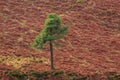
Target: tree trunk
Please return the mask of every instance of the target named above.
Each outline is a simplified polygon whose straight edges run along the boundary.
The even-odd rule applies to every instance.
[[[52,41],[50,41],[50,56],[51,68],[52,70],[56,68],[54,68],[53,57],[53,48]]]

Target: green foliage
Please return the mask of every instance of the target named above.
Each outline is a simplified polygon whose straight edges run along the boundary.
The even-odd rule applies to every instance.
[[[61,77],[62,78],[57,80],[86,80],[90,77],[88,76],[79,76],[75,73],[69,73],[67,74],[60,70],[46,71],[37,72],[35,71],[31,71],[25,74],[17,70],[13,70],[9,72],[4,73],[7,74],[8,74],[9,77],[13,79],[14,78],[16,78],[18,80],[49,80],[50,79],[51,80],[52,79]],[[120,80],[120,74],[116,74],[108,76],[107,80]]]
[[[51,75],[54,76],[56,76],[64,74],[64,72],[59,70],[55,70],[57,71],[53,71]]]
[[[26,75],[17,70],[13,70],[9,72],[8,75],[8,76],[17,78],[19,80],[25,80],[26,79]]]
[[[59,70],[45,71],[36,72],[38,71],[31,71],[25,74],[24,74],[21,72],[17,70],[13,70],[9,72],[8,73],[9,77],[14,78],[16,78],[18,80],[44,80],[53,79],[59,77],[57,78],[61,77],[62,78],[57,80],[87,80],[87,77],[83,76],[80,77],[76,75],[78,74],[74,73],[70,73],[68,74],[64,73],[64,71]],[[113,78],[112,80],[114,80]]]
[[[39,72],[33,71],[28,74],[31,76],[33,76],[39,78],[47,77],[48,75],[55,76],[61,75],[65,73],[64,72],[59,70],[55,70],[53,71],[47,71]]]
[[[108,76],[108,80],[120,80],[120,74],[115,74],[117,75]]]
[[[80,77],[75,73],[68,73],[67,75],[71,78],[73,79],[71,80],[87,80],[87,77],[86,76],[82,76]]]
[[[68,73],[67,76],[72,80],[74,80],[79,76],[75,73]]]
[[[77,77],[77,74],[75,73],[68,73],[67,75],[71,77]]]
[[[39,49],[43,49],[43,45],[50,42],[50,41],[54,42],[52,41],[57,40],[63,38],[63,36],[67,33],[68,27],[67,26],[63,27],[62,28],[61,21],[61,20],[59,16],[56,15],[58,14],[52,13],[48,15],[46,20],[45,21],[44,27],[42,31],[38,34],[34,40],[34,42],[32,46]]]
[[[39,72],[33,71],[28,74],[31,76],[33,76],[38,78],[42,78],[47,76],[51,73],[47,71]]]

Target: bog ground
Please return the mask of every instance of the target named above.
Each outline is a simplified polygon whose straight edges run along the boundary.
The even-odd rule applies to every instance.
[[[44,26],[44,22],[46,17],[49,13],[54,13],[58,14],[61,18],[64,26],[65,23],[69,26],[69,30],[67,36],[59,41],[58,42],[62,45],[58,48],[54,48],[54,55],[55,65],[57,69],[59,69],[63,70],[67,72],[75,72],[81,75],[87,75],[97,73],[104,73],[113,72],[120,73],[120,6],[120,0],[84,0],[80,3],[79,0],[0,0],[0,72],[3,72],[7,70],[16,69],[20,69],[21,71],[40,70],[38,71],[45,70],[50,70],[49,65],[50,67],[49,60],[49,48],[46,46],[44,51],[37,50],[30,47],[30,43],[32,43],[36,35],[41,31]]]

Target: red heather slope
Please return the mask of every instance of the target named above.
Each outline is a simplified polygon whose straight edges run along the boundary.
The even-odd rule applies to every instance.
[[[64,24],[66,24],[70,26],[68,35],[62,40],[60,40],[61,44],[61,46],[59,49],[55,49],[54,54],[55,52],[55,64],[56,68],[61,69],[65,69],[63,70],[77,72],[81,74],[88,74],[98,72],[120,72],[120,30],[119,32],[120,26],[120,8],[119,6],[120,0],[85,0],[84,2],[80,3],[75,0],[68,0],[70,1],[64,0],[31,0],[32,1],[26,0],[0,0],[0,54],[3,55],[10,55],[12,56],[14,54],[18,56],[28,56],[32,55],[33,56],[44,57],[48,58],[49,56],[49,51],[47,48],[43,53],[38,50],[36,50],[32,49],[29,45],[33,40],[34,38],[39,32],[43,27],[45,18],[46,18],[47,14],[51,13],[52,12],[56,13],[60,15]],[[29,66],[22,68],[26,70],[37,69],[48,70],[50,66],[44,65],[40,66],[40,64],[33,63],[37,65],[35,67],[32,63]]]

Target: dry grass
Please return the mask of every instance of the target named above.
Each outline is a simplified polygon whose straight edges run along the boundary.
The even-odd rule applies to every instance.
[[[27,64],[34,62],[45,64],[48,64],[48,60],[44,58],[28,57],[26,57],[18,56],[20,57],[16,56],[4,56],[0,55],[0,63],[12,66],[16,68],[19,68],[24,65]]]

